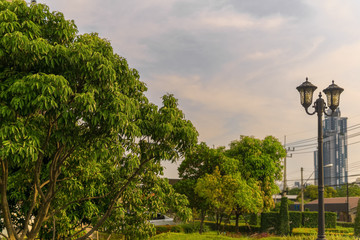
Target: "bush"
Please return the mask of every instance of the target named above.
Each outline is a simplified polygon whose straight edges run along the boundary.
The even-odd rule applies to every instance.
[[[251,229],[247,228],[249,227],[247,226],[242,225],[244,226],[239,226],[239,232],[244,233],[253,233],[260,232],[260,227],[258,226],[251,226]],[[220,228],[221,232],[224,228],[224,231],[229,232],[236,232],[235,225],[228,225],[224,226],[223,223]],[[218,231],[218,230],[217,226],[215,222],[211,222],[207,221],[205,223],[209,230],[214,231]]]
[[[156,232],[156,234],[159,234],[169,232],[171,228],[171,226],[155,226]]]
[[[304,212],[303,215],[303,226],[305,227],[312,228],[316,228],[318,223],[318,212]],[[332,212],[325,212],[325,227],[328,228],[336,228],[336,213]]]
[[[275,228],[278,222],[278,212],[270,212],[266,213],[262,213],[261,216],[261,226],[260,228],[262,232],[269,232],[271,233],[275,231]]]
[[[183,228],[181,226],[177,225],[171,227],[171,232],[175,232],[180,233],[178,232],[183,232]]]
[[[259,217],[258,215],[253,213],[253,214],[250,215],[250,217],[249,224],[252,225],[257,226],[259,223]]]
[[[348,228],[354,228],[355,224],[351,222],[337,222],[337,224],[336,222],[337,226]]]
[[[298,228],[302,226],[302,213],[297,211],[289,211],[289,216],[290,228],[290,232],[291,234],[294,228]]]
[[[303,227],[308,228],[315,228],[317,227],[318,219],[318,213],[316,212],[303,212],[302,225]]]
[[[337,214],[333,212],[325,212],[325,227],[328,228],[336,228],[336,224]]]
[[[192,233],[199,232],[200,228],[200,222],[195,222],[193,223],[183,224],[179,226],[183,229],[184,233]],[[203,226],[203,232],[207,232],[209,231],[209,227],[205,224]]]
[[[289,212],[290,224],[291,229],[300,227],[311,228],[317,228],[318,216],[318,212],[308,212],[310,211],[302,212],[297,212],[291,211],[293,212]],[[279,226],[279,213],[275,212],[271,212],[267,213],[261,213],[261,232],[273,232],[278,224]],[[325,212],[325,228],[336,228],[336,213],[330,212]]]

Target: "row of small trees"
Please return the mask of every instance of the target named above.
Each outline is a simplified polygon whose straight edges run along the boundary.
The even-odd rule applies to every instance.
[[[228,218],[234,213],[236,221],[236,227],[238,230],[239,217],[245,214],[252,213],[256,214],[274,208],[272,195],[280,191],[274,181],[280,180],[282,176],[282,171],[281,159],[285,156],[286,152],[280,142],[271,135],[262,140],[246,136],[241,136],[240,140],[236,140],[230,143],[228,150],[223,147],[215,148],[210,148],[204,143],[199,144],[191,153],[187,154],[185,159],[181,164],[179,168],[179,174],[182,179],[175,185],[175,189],[180,193],[184,194],[188,197],[192,210],[198,213],[202,224],[207,214],[211,214],[215,215],[217,224],[220,226],[224,216]]]

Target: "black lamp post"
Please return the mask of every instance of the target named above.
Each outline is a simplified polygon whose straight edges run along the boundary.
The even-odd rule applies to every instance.
[[[318,239],[325,239],[325,222],[324,199],[324,186],[323,163],[323,130],[322,117],[323,113],[328,116],[332,116],[326,113],[325,109],[327,108],[325,102],[322,98],[321,92],[319,93],[319,97],[314,103],[313,107],[315,110],[311,114],[308,109],[312,103],[313,92],[318,88],[309,82],[307,77],[306,81],[296,88],[300,94],[300,98],[302,106],[304,107],[307,114],[313,115],[317,112],[318,118]],[[339,105],[340,95],[344,90],[338,86],[332,80],[332,84],[327,88],[323,90],[326,95],[329,108],[334,112]]]

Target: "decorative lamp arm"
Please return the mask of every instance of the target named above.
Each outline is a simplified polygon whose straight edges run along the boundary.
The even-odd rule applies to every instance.
[[[317,107],[313,106],[315,108],[314,112],[310,113],[308,110],[308,108],[305,108],[306,113],[309,115],[314,115],[317,111],[316,112],[316,108]]]

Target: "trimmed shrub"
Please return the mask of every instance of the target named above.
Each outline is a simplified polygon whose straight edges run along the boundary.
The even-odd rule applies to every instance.
[[[165,233],[170,231],[171,226],[155,226],[156,231],[156,235],[157,234]]]
[[[354,230],[354,234],[357,238],[358,237],[360,236],[360,198],[358,202],[356,217],[355,218]]]
[[[251,226],[251,229],[248,228],[248,226],[242,225],[243,226],[239,226],[239,232],[244,233],[249,233],[251,234],[260,232],[260,227],[258,226]],[[216,223],[214,222],[205,221],[206,226],[212,231],[218,231]],[[220,230],[223,230],[223,226],[224,227],[224,231],[229,232],[235,232],[235,225],[226,225],[225,227],[222,223]]]
[[[348,228],[354,228],[355,224],[351,222],[337,222],[337,224],[336,222],[337,226]]]
[[[173,232],[177,232],[178,233],[183,232],[183,228],[181,226],[177,225],[173,226],[172,226],[170,231]]]
[[[317,227],[318,219],[318,214],[317,212],[313,212],[307,211],[308,212],[303,212],[302,225],[303,227],[308,228],[315,228]]]
[[[271,233],[275,232],[275,228],[278,222],[278,214],[280,213],[274,212],[269,212],[267,213],[261,213],[261,226],[260,228],[262,232],[267,232]]]
[[[336,228],[336,224],[337,214],[333,212],[325,212],[325,227],[328,228]]]
[[[259,224],[259,216],[256,214],[251,214],[250,217],[249,223],[250,225],[254,225],[255,226]]]
[[[303,226],[306,228],[316,228],[318,225],[318,212],[304,212],[303,215]],[[336,226],[336,217],[337,217],[336,213],[332,212],[325,212],[325,227],[328,228],[335,228]]]
[[[279,217],[279,222],[277,230],[278,235],[288,235],[290,232],[289,218],[288,205],[288,198],[286,197],[282,197],[281,199],[281,203]]]
[[[289,215],[290,229],[290,234],[291,234],[294,228],[298,228],[302,226],[302,213],[297,211],[289,211]]]
[[[289,212],[290,230],[301,227],[310,228],[317,228],[318,218],[318,212],[311,212],[307,211],[302,213],[293,211]],[[275,212],[271,212],[267,213],[261,213],[261,232],[268,232],[273,233],[276,228],[276,226],[280,224],[279,218],[279,213]],[[330,212],[325,212],[325,228],[336,228],[336,213]]]
[[[200,228],[200,222],[193,222],[195,223],[182,224],[179,226],[183,229],[184,233],[192,233],[199,232]],[[205,223],[203,227],[203,232],[208,232],[209,230],[209,228]]]

